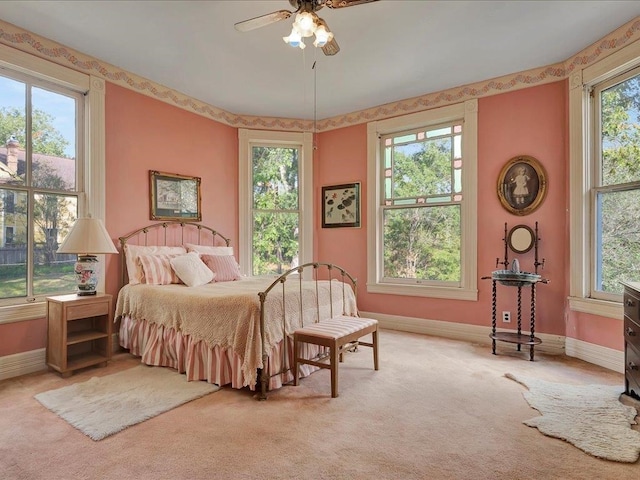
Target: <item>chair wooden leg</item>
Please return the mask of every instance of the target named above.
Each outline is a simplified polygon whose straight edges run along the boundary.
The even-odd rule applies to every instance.
[[[330,348],[330,359],[331,381],[331,394],[332,398],[338,397],[338,357],[339,357],[338,353],[339,349],[336,341]]]
[[[372,332],[372,346],[374,362],[374,369],[376,370],[380,369],[378,367],[378,331],[376,330]]]

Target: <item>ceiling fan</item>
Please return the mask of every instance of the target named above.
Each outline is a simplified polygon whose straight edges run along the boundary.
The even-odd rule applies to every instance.
[[[287,37],[282,37],[285,42],[294,47],[305,48],[304,38],[315,36],[314,46],[321,47],[325,55],[334,55],[339,52],[340,48],[324,20],[314,13],[326,6],[332,9],[336,9],[374,2],[379,0],[288,0],[295,11],[281,10],[239,22],[234,25],[237,31],[244,32],[252,30],[283,20],[290,18],[293,14],[297,14],[293,24],[291,34]]]

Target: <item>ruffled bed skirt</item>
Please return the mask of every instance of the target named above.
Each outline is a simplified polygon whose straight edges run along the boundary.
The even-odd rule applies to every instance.
[[[203,341],[195,340],[189,335],[164,326],[143,320],[137,320],[125,315],[121,320],[119,335],[120,345],[134,355],[141,357],[141,362],[147,365],[169,367],[186,374],[187,380],[203,380],[220,386],[229,385],[239,389],[247,386],[254,391],[257,383],[242,374],[242,359],[231,349],[208,345]],[[270,376],[269,390],[277,389],[294,379],[289,366],[293,364],[293,338],[286,337],[286,354],[283,360],[283,340],[272,349],[266,366]],[[311,358],[319,351],[316,345],[303,344],[305,358]],[[300,365],[300,377],[305,377],[319,368],[309,365]],[[284,361],[286,372],[278,374]]]

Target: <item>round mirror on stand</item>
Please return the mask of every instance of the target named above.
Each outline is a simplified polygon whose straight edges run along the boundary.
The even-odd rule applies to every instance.
[[[529,251],[534,247],[536,240],[534,232],[531,228],[526,225],[516,225],[508,232],[507,242],[510,249],[514,252],[519,254],[523,254]]]

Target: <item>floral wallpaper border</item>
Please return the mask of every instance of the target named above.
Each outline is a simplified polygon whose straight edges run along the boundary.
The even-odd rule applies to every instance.
[[[607,56],[624,46],[637,40],[640,36],[640,17],[636,17],[597,42],[565,61],[550,65],[457,87],[334,117],[318,120],[316,128],[321,132],[383,119],[403,114],[413,113],[467,100],[548,83],[568,78],[573,72]],[[20,28],[12,24],[0,20],[0,43],[57,63],[84,73],[98,76],[106,80],[233,127],[257,129],[295,131],[309,131],[313,129],[313,122],[309,120],[239,115],[221,109],[144,78]]]

